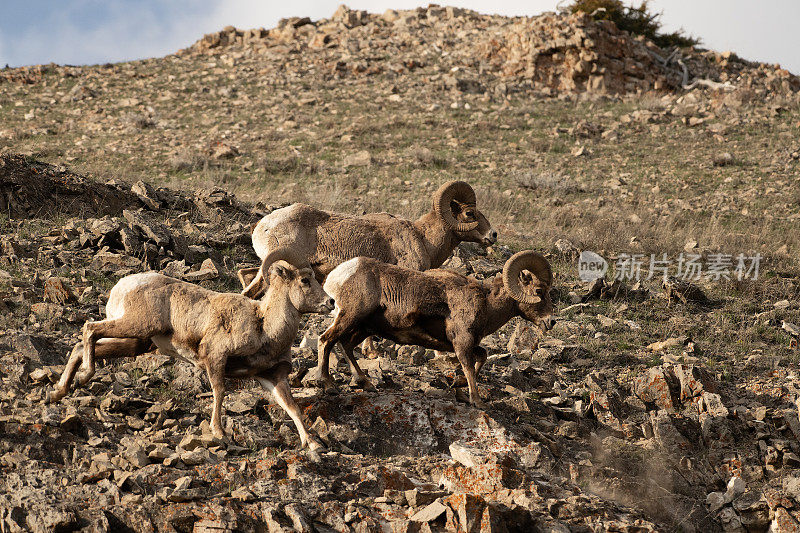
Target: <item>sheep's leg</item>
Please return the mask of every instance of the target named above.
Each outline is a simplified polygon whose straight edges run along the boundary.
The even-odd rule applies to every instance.
[[[315,379],[317,386],[321,386],[326,390],[336,390],[336,385],[331,376],[329,366],[330,354],[337,340],[336,338],[326,337],[325,335],[330,329],[320,336],[318,347],[318,365],[314,371],[315,375]]]
[[[336,386],[330,375],[329,363],[330,359],[330,354],[336,342],[343,337],[345,333],[355,325],[356,320],[350,318],[349,314],[344,310],[340,310],[330,327],[320,335],[318,349],[318,365],[315,371],[318,384],[323,385],[326,390],[335,390]]]
[[[487,359],[487,351],[483,348],[477,345],[473,350],[473,355],[475,358],[475,375],[479,374],[481,369],[485,363]]]
[[[63,372],[55,388],[46,395],[45,400],[48,403],[54,403],[60,401],[69,392],[69,387],[73,380],[76,372],[78,364],[82,361],[84,351],[84,347],[83,343],[78,343],[73,349]]]
[[[79,385],[84,386],[95,373],[95,360],[96,344],[98,340],[103,338],[114,339],[129,338],[150,339],[156,332],[142,325],[137,325],[135,321],[129,321],[124,318],[118,319],[110,319],[94,322],[86,322],[83,329],[83,358],[80,370],[75,376]]]
[[[460,341],[456,338],[456,342],[453,343],[456,355],[461,365],[467,381],[470,399],[470,403],[477,408],[485,409],[486,405],[481,400],[478,392],[476,380],[476,362],[473,353],[474,348],[471,342],[464,340]]]
[[[101,338],[96,343],[96,357],[100,359],[108,359],[120,357],[132,357],[148,352],[152,346],[150,340],[135,339],[129,338],[115,339]],[[46,397],[46,401],[52,403],[60,401],[68,392],[77,370],[77,365],[81,362],[84,351],[84,343],[78,343],[73,349],[60,379],[56,386]]]
[[[95,354],[95,342],[98,337],[92,326],[98,323],[86,321],[83,330],[83,351],[82,362],[80,367],[80,371],[77,375],[77,381],[80,386],[84,386],[95,373],[95,364],[94,360]]]
[[[348,360],[350,366],[351,376],[351,380],[350,385],[356,387],[360,386],[365,390],[373,391],[377,390],[363,371],[358,364],[353,352],[353,350],[359,343],[363,335],[356,334],[355,336],[348,341],[341,341],[340,344]]]
[[[261,386],[270,392],[277,402],[292,419],[298,431],[301,441],[301,447],[308,447],[312,450],[316,450],[324,447],[322,443],[314,436],[309,433],[303,421],[300,409],[293,397],[291,393],[288,381],[285,376],[278,378],[273,374],[263,374],[255,377]]]
[[[220,439],[225,438],[225,433],[221,421],[224,409],[223,402],[225,391],[224,375],[225,359],[214,361],[208,361],[208,357],[206,360],[206,370],[213,393],[213,408],[210,426],[214,437]],[[201,353],[205,351],[201,345]]]

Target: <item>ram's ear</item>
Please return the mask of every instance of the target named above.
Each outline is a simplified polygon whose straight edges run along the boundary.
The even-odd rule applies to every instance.
[[[517,253],[507,260],[503,270],[503,284],[513,299],[526,304],[534,304],[539,302],[543,299],[536,291],[537,287],[551,287],[553,278],[552,271],[549,263],[544,256],[531,250],[525,250]]]
[[[290,280],[294,278],[294,273],[293,269],[292,269],[280,264],[276,264],[272,266],[272,270],[279,276],[287,280]]]
[[[457,219],[471,221],[477,220],[477,210],[475,206],[476,205],[464,203],[454,200],[451,203],[451,207],[454,215]]]
[[[243,290],[241,294],[252,299],[258,299],[262,297],[268,286],[268,279],[263,274],[260,268],[256,270],[256,274],[247,286]]]
[[[252,268],[247,268],[238,270],[238,278],[243,288],[246,288],[255,278],[259,271],[259,267],[254,267]]]

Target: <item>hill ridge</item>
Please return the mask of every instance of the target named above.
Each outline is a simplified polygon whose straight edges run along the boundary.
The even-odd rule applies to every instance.
[[[218,32],[210,33],[178,54],[202,54],[213,55],[248,52],[266,56],[302,54],[307,64],[322,63],[332,76],[368,76],[381,73],[394,72],[399,75],[421,69],[452,73],[455,80],[448,82],[468,92],[505,92],[533,90],[553,95],[568,93],[624,94],[654,90],[675,90],[697,81],[712,88],[761,87],[780,93],[800,90],[800,79],[776,65],[746,61],[729,52],[720,53],[692,48],[663,50],[649,40],[620,30],[610,21],[595,20],[586,14],[564,14],[549,12],[534,16],[513,17],[480,14],[474,11],[431,4],[428,8],[398,11],[391,9],[380,15],[340,6],[331,18],[314,21],[307,17],[282,19],[276,28],[242,30],[229,26]]]

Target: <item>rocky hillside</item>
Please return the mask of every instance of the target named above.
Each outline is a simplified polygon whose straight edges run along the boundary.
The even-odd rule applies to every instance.
[[[617,94],[676,89],[695,83],[708,83],[714,87],[755,89],[762,94],[785,93],[800,90],[800,79],[779,66],[746,62],[728,52],[723,54],[696,50],[663,50],[651,42],[619,30],[610,21],[595,21],[586,14],[567,15],[550,13],[532,17],[509,17],[485,15],[459,8],[434,6],[407,11],[388,10],[380,16],[363,11],[352,10],[343,5],[330,18],[312,22],[309,18],[284,19],[275,29],[238,30],[232,26],[208,35],[181,53],[197,53],[212,56],[226,54],[233,59],[255,55],[275,64],[276,68],[311,73],[330,79],[362,79],[382,73],[391,73],[399,77],[411,74],[420,82],[453,86],[464,92],[505,95],[509,92],[530,91],[553,96],[572,93]]]
[[[0,470],[0,522],[7,531],[263,531],[560,531],[652,531],[663,530],[788,531],[800,502],[800,461],[797,372],[773,354],[753,353],[740,368],[724,370],[709,364],[704,341],[680,334],[642,348],[646,362],[628,356],[599,361],[579,338],[590,331],[608,347],[643,327],[626,317],[625,308],[669,305],[669,292],[561,283],[562,314],[551,336],[542,338],[520,321],[511,323],[483,343],[491,352],[479,385],[490,406],[485,412],[467,406],[453,357],[437,357],[429,350],[383,344],[379,356],[361,363],[379,387],[379,392],[344,389],[332,396],[305,386],[304,376],[315,360],[316,337],[330,318],[311,317],[297,338],[292,383],[308,421],[330,450],[315,459],[297,451],[298,439],[290,419],[254,383],[229,382],[226,403],[231,440],[214,440],[207,424],[211,395],[202,372],[156,353],[103,366],[91,383],[52,407],[40,401],[56,380],[85,319],[99,319],[110,286],[126,273],[153,269],[216,289],[235,289],[234,269],[252,264],[247,225],[272,207],[244,205],[220,189],[187,194],[138,182],[131,186],[93,182],[68,170],[10,155],[0,159],[0,194],[11,217],[0,224],[0,321]],[[488,258],[463,245],[448,266],[481,278],[495,274],[511,251],[500,245]],[[785,301],[759,314],[764,324],[781,319],[788,332],[797,336],[798,303]],[[671,312],[676,324],[713,310],[684,297]]]
[[[529,18],[507,18],[433,6],[378,15],[341,8],[328,20],[289,19],[270,31],[225,29],[165,58],[95,66],[42,66],[0,70],[0,531],[405,531],[683,531],[784,532],[800,528],[800,434],[798,373],[800,325],[800,99],[797,78],[776,66],[747,62],[732,54],[694,49],[664,50],[585,17],[548,14]],[[329,448],[318,459],[301,452],[292,421],[254,383],[230,381],[226,401],[231,439],[218,442],[208,432],[211,395],[204,374],[156,353],[103,366],[91,383],[55,405],[42,404],[86,320],[101,318],[110,287],[128,273],[155,269],[217,290],[237,291],[236,269],[257,263],[249,242],[250,224],[279,205],[299,201],[351,213],[385,210],[411,217],[425,211],[438,184],[457,177],[475,185],[480,206],[500,233],[499,244],[486,251],[462,245],[446,266],[482,278],[494,275],[513,252],[528,247],[545,253],[555,268],[558,321],[545,337],[515,319],[483,343],[491,355],[478,380],[487,410],[469,408],[455,361],[426,350],[382,344],[377,357],[360,356],[378,391],[350,389],[345,364],[334,370],[341,392],[327,396],[303,381],[315,360],[316,340],[330,318],[309,317],[295,341],[292,386],[308,422]],[[758,280],[703,276],[688,285],[647,276],[648,258],[697,256],[704,265],[717,254],[762,254]],[[644,256],[642,280],[590,284],[579,279],[576,264],[580,250],[595,250],[613,263],[625,253]]]

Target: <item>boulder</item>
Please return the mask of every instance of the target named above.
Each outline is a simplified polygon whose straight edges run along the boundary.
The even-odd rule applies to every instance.
[[[123,215],[128,222],[131,228],[138,230],[148,239],[158,246],[168,246],[172,240],[171,232],[162,224],[153,219],[143,211],[124,210]]]
[[[506,349],[513,354],[518,354],[527,350],[535,351],[538,347],[539,342],[541,335],[539,328],[532,324],[520,321],[517,324],[510,338]]]
[[[441,500],[437,499],[429,504],[424,508],[412,515],[410,519],[413,522],[420,522],[425,523],[433,521],[439,518],[443,514],[447,512],[447,508]]]
[[[674,410],[676,403],[674,393],[677,384],[673,376],[663,367],[650,367],[646,372],[635,379],[633,387],[634,394],[647,404],[653,404],[660,409]]]
[[[372,165],[372,157],[367,150],[364,150],[348,155],[343,159],[343,165],[345,168],[354,167],[367,167]]]
[[[52,277],[45,280],[44,291],[44,301],[62,305],[73,303],[77,300],[70,284],[66,279],[59,277]]]

